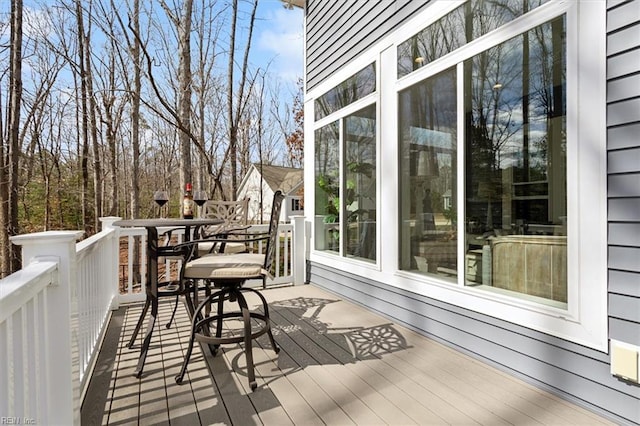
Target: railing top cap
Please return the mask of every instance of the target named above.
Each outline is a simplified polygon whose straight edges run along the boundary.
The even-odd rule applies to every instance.
[[[48,231],[33,233],[19,235],[10,237],[11,242],[17,245],[22,245],[50,243],[54,242],[57,243],[68,241],[73,242],[82,237],[83,233],[82,231],[77,230],[75,231]]]

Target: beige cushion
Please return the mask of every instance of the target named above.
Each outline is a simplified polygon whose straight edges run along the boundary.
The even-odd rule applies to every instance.
[[[243,253],[248,251],[247,247],[244,243],[238,242],[226,242],[224,248],[224,254],[230,254]],[[211,242],[205,242],[203,243],[198,243],[198,251],[201,256],[211,253],[212,248],[213,248],[215,243]],[[220,243],[217,243],[215,249],[212,253],[217,253],[220,247]]]
[[[188,262],[184,269],[184,278],[203,279],[228,278],[238,277],[239,278],[246,278],[261,277],[265,271],[263,271],[264,255],[260,254],[246,253],[239,254],[208,254],[192,261]]]

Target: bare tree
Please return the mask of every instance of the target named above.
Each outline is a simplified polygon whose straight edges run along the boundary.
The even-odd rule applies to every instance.
[[[9,95],[9,104],[7,126],[7,134],[2,136],[4,140],[0,148],[0,212],[2,219],[1,260],[2,274],[8,274],[20,268],[20,252],[9,242],[9,236],[18,234],[18,165],[20,149],[19,139],[22,90],[22,42],[23,34],[22,30],[23,6],[22,0],[11,0],[11,7]]]
[[[151,193],[160,185],[173,192],[172,213],[177,214],[176,195],[188,180],[209,191],[212,198],[235,198],[238,181],[256,159],[271,165],[283,160],[283,132],[279,132],[270,109],[265,107],[277,92],[271,88],[265,69],[251,67],[250,59],[254,25],[256,21],[257,0],[227,2],[160,1],[152,2],[101,0],[35,0],[18,26],[17,9],[22,19],[22,1],[11,1],[13,18],[0,23],[0,30],[13,37],[0,54],[4,67],[0,67],[0,132],[3,138],[0,147],[0,216],[6,232],[0,240],[4,272],[10,272],[12,254],[8,236],[12,233],[42,229],[84,229],[87,235],[95,231],[98,217],[104,213],[142,217],[152,213]],[[31,16],[40,28],[31,28]],[[219,66],[228,59],[228,67]],[[21,68],[30,71],[27,78]]]
[[[238,132],[244,110],[246,106],[247,100],[244,95],[247,84],[251,85],[254,82],[248,78],[248,61],[251,45],[258,0],[253,0],[248,36],[244,53],[240,79],[237,89],[237,95],[233,96],[236,89],[234,82],[235,56],[235,44],[237,33],[238,0],[234,0],[233,3],[228,70],[228,114],[229,136],[229,149],[232,199],[236,199],[237,189],[237,154]]]

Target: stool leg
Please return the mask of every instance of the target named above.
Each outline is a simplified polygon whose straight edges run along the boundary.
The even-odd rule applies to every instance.
[[[253,292],[259,296],[263,305],[263,309],[266,320],[267,333],[268,335],[273,349],[276,354],[279,353],[280,349],[277,345],[273,336],[271,328],[268,304],[264,296],[258,291],[253,290]]]
[[[175,316],[177,309],[179,300],[179,296],[177,294],[176,297],[173,310],[170,319],[166,325],[164,326],[168,329],[170,328]]]
[[[243,318],[244,326],[244,333],[245,353],[247,368],[247,373],[250,386],[253,392],[257,387],[255,376],[252,349],[252,336],[251,319],[250,314],[246,300],[240,291],[233,291],[234,295],[237,299],[237,301],[240,306]]]
[[[134,344],[140,330],[145,317],[148,311],[151,301],[151,300],[148,294],[145,300],[145,304],[142,312],[135,327],[134,331],[128,343],[127,347],[130,349],[132,348]]]
[[[195,336],[197,329],[199,318],[202,310],[209,301],[208,299],[205,299],[198,307],[193,316],[188,349],[186,354],[179,374],[175,376],[175,380],[177,384],[181,384],[184,378],[189,361],[192,353],[195,340]]]
[[[216,330],[215,337],[219,339],[222,335],[223,319],[223,315],[224,299],[227,292],[224,288],[215,294],[219,294],[218,299],[217,310],[216,314],[218,317],[216,323]],[[216,357],[220,344],[208,344],[212,356]],[[215,300],[215,297],[208,296],[208,299]],[[210,309],[210,303],[209,306],[209,311]]]
[[[186,288],[184,292],[185,300],[188,311],[189,317],[192,318],[194,317],[196,308],[196,302],[192,296],[192,292],[195,291],[193,287],[194,282],[188,281],[185,283]]]

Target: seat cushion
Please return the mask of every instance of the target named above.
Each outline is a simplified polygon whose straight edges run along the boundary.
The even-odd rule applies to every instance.
[[[227,242],[224,246],[224,253],[229,254],[243,253],[248,252],[247,245],[241,242]],[[213,248],[213,253],[218,253],[220,247],[220,243],[206,242],[202,243],[198,243],[198,251],[201,256],[211,253]]]
[[[194,279],[213,279],[218,278],[231,279],[236,277],[240,279],[251,278],[259,278],[263,276],[264,255],[251,253],[242,253],[238,254],[209,254],[188,262],[184,269],[184,277]]]

